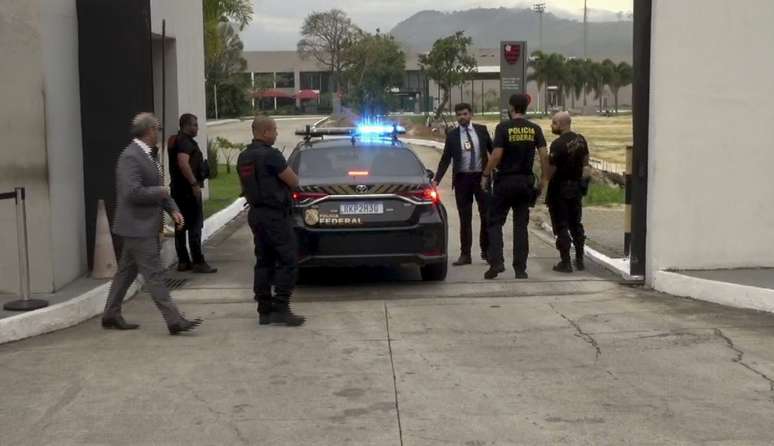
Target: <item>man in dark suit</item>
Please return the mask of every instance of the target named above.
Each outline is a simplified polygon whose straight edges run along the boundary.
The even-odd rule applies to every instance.
[[[116,207],[113,228],[113,233],[122,238],[122,251],[117,272],[113,280],[102,319],[102,326],[107,329],[129,330],[139,328],[139,325],[126,322],[121,313],[123,300],[127,291],[139,273],[143,275],[148,290],[166,322],[169,332],[173,335],[194,329],[203,321],[199,319],[191,321],[184,318],[171,298],[163,280],[164,270],[161,262],[159,233],[162,226],[162,209],[171,215],[178,227],[183,226],[184,220],[168,189],[162,186],[161,170],[158,158],[158,144],[159,120],[151,113],[141,113],[133,119],[131,132],[134,139],[120,155],[117,165]]]
[[[460,219],[461,256],[453,265],[458,266],[471,264],[472,232],[472,209],[474,198],[477,204],[481,222],[479,239],[482,259],[486,260],[489,242],[487,229],[488,213],[488,195],[481,187],[481,178],[483,169],[487,164],[489,156],[493,148],[491,137],[485,125],[471,124],[472,118],[472,107],[464,102],[454,106],[459,126],[447,134],[443,153],[435,177],[435,185],[440,184],[451,162],[453,174],[452,186],[455,191],[455,197]]]

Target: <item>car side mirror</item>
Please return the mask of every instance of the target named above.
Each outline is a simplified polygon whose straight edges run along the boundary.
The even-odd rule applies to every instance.
[[[433,171],[429,169],[426,169],[426,173],[429,179],[430,180],[432,181],[434,179],[435,175]]]

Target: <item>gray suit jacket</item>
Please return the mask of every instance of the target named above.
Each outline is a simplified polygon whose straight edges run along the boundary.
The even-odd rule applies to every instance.
[[[162,209],[170,213],[179,209],[172,198],[164,198],[164,189],[161,177],[156,164],[143,150],[140,146],[133,142],[120,155],[117,166],[116,208],[113,229],[116,235],[127,237],[157,237],[160,231],[162,223]]]

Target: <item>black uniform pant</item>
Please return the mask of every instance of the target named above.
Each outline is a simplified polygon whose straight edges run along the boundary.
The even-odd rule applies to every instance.
[[[489,244],[488,229],[489,196],[481,187],[481,172],[475,173],[465,173],[461,172],[456,174],[454,183],[455,191],[455,197],[460,219],[460,232],[461,254],[471,256],[472,240],[472,212],[474,198],[477,205],[480,219],[480,223],[479,245],[482,253],[487,253]]]
[[[566,185],[560,191],[550,194],[547,202],[552,223],[553,231],[556,237],[556,246],[560,254],[563,261],[570,262],[570,253],[571,243],[574,244],[576,252],[576,258],[582,258],[584,254],[585,232],[582,222],[582,197],[578,188],[576,192],[572,190],[572,185]]]
[[[488,261],[491,266],[502,266],[504,262],[503,249],[503,227],[511,210],[513,211],[513,268],[519,272],[526,272],[529,247],[528,227],[530,210],[533,193],[532,175],[507,175],[497,177],[493,190],[490,214],[489,231],[489,250]]]
[[[177,204],[184,219],[185,223],[182,228],[176,228],[175,233],[175,243],[178,259],[180,263],[193,263],[198,264],[204,262],[202,247],[203,207],[200,199],[192,194],[174,194],[173,198]]]
[[[254,288],[255,298],[259,305],[258,311],[262,313],[269,312],[272,307],[287,307],[297,280],[297,242],[293,231],[291,217],[287,212],[269,208],[251,208],[248,214],[248,222],[254,237],[256,263],[254,273]],[[274,295],[272,298],[272,287],[274,287]]]

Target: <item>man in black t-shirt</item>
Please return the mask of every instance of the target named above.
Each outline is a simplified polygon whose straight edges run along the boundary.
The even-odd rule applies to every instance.
[[[191,114],[183,114],[179,119],[180,129],[178,133],[169,138],[168,149],[170,163],[171,193],[173,198],[179,206],[185,221],[184,226],[176,228],[175,235],[178,260],[178,271],[187,271],[191,270],[195,273],[214,273],[218,270],[210,266],[205,260],[202,251],[201,241],[204,218],[203,214],[202,189],[205,179],[204,157],[195,139],[198,134],[198,122],[197,117]]]
[[[489,188],[489,179],[493,171],[497,169],[493,188],[489,230],[490,245],[488,259],[491,268],[485,273],[485,279],[495,279],[499,273],[505,272],[503,252],[503,228],[510,210],[514,212],[513,264],[516,279],[527,279],[527,259],[529,251],[528,225],[529,221],[529,209],[541,191],[535,188],[535,178],[533,172],[533,166],[536,151],[540,157],[544,182],[541,182],[541,190],[547,183],[547,167],[548,157],[545,140],[541,127],[525,119],[526,110],[530,100],[528,95],[517,94],[510,97],[510,119],[500,123],[495,130],[494,150],[484,171],[482,182],[482,187]]]
[[[571,130],[571,115],[565,111],[554,115],[552,122],[552,132],[559,136],[551,145],[549,160],[550,167],[549,176],[550,180],[546,196],[546,203],[549,208],[553,230],[556,237],[556,246],[559,251],[561,260],[553,269],[558,272],[573,273],[570,252],[571,242],[575,245],[577,270],[585,270],[584,253],[585,233],[582,223],[582,183],[588,172],[589,150],[585,138]]]
[[[298,187],[298,176],[288,165],[282,153],[272,146],[277,138],[276,123],[271,118],[260,116],[253,121],[252,128],[254,138],[251,144],[240,154],[237,164],[243,195],[249,204],[248,223],[253,233],[254,238],[256,262],[254,274],[254,297],[258,303],[259,323],[297,326],[305,323],[305,318],[293,313],[290,308],[290,300],[297,281],[297,242],[293,231],[291,189]]]

